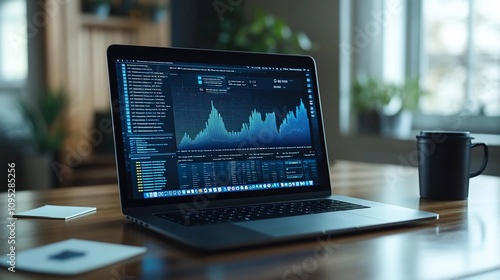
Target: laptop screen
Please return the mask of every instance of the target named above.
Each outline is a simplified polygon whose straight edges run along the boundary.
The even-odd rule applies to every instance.
[[[319,165],[324,164],[325,154],[322,135],[315,72],[315,68],[256,63],[236,64],[214,63],[156,59],[114,58],[119,107],[121,140],[123,145],[116,153],[123,153],[125,174],[132,191],[128,193],[129,199],[138,200],[191,196],[201,194],[250,193],[301,188],[311,188],[326,183],[318,170]]]

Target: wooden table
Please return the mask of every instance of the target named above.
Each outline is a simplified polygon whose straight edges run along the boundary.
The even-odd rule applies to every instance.
[[[337,162],[332,169],[332,180],[335,193],[363,198],[397,205],[440,213],[440,219],[406,226],[339,236],[325,236],[315,239],[215,254],[203,254],[181,247],[174,242],[163,238],[157,234],[125,220],[120,211],[117,189],[117,185],[108,185],[59,189],[44,191],[25,191],[16,193],[17,211],[22,211],[48,204],[97,206],[98,211],[94,214],[68,221],[32,219],[17,219],[16,243],[18,251],[70,238],[75,238],[142,246],[146,246],[148,250],[144,255],[75,277],[76,279],[305,279],[445,279],[476,275],[500,279],[500,177],[480,176],[470,180],[471,187],[469,200],[447,202],[420,200],[418,193],[418,176],[416,168],[348,162]],[[4,192],[0,197],[1,218],[0,241],[2,255],[7,253],[7,212],[7,196]],[[22,272],[10,273],[3,266],[0,270],[0,279],[58,279],[50,275],[41,275]]]

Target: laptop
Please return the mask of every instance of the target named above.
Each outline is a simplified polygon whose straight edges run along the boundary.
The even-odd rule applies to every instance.
[[[107,50],[107,57],[116,160],[122,212],[126,218],[167,237],[199,250],[214,251],[398,225],[418,221],[438,218],[437,214],[394,206],[350,197],[332,195],[332,191],[315,61],[309,56],[119,45],[110,45]]]

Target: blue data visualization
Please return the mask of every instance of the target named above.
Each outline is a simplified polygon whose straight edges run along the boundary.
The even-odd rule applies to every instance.
[[[240,131],[227,131],[223,118],[212,102],[212,107],[208,119],[205,124],[205,128],[196,135],[188,135],[186,132],[178,145],[179,150],[196,150],[219,149],[246,148],[309,146],[311,146],[311,140],[308,113],[304,104],[300,99],[300,105],[295,107],[295,111],[289,111],[283,121],[278,125],[275,112],[265,113],[264,119],[262,113],[254,109],[251,113],[248,119],[248,123],[243,123]]]

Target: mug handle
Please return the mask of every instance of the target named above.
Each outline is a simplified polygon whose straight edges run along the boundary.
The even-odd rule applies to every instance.
[[[488,160],[488,146],[484,143],[474,143],[473,145],[472,143],[471,149],[478,146],[482,146],[483,148],[484,155],[482,164],[481,168],[477,171],[472,173],[470,173],[470,179],[479,175],[485,170]]]

